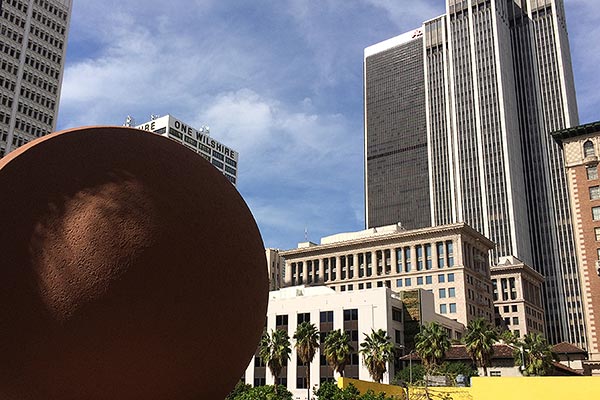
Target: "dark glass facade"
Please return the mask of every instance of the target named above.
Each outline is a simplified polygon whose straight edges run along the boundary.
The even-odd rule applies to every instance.
[[[366,157],[365,173],[366,185],[366,219],[368,228],[393,224],[400,222],[407,230],[431,226],[429,188],[427,138],[426,130],[423,43],[421,37],[365,58],[365,101]]]

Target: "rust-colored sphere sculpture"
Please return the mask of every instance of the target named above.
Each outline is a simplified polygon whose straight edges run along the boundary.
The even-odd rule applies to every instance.
[[[268,288],[264,248],[256,223],[238,191],[209,163],[180,144],[151,133],[120,127],[87,127],[55,133],[24,146],[0,160],[0,396],[4,400],[144,400],[223,399],[240,378],[259,341],[266,314]]]

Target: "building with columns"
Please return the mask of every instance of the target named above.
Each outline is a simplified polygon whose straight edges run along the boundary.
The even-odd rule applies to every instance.
[[[552,136],[563,148],[566,173],[570,198],[578,265],[578,276],[566,275],[562,278],[569,281],[579,279],[582,284],[581,294],[570,292],[566,293],[567,301],[575,303],[581,303],[584,320],[587,327],[587,351],[590,356],[586,366],[595,374],[600,374],[600,182],[598,168],[600,149],[600,121],[555,132]]]
[[[463,222],[449,225],[405,231],[399,224],[367,229],[363,231],[338,234],[322,238],[320,245],[310,242],[300,243],[296,249],[279,252],[285,260],[285,271],[284,286],[306,285],[310,286],[325,285],[339,292],[348,292],[380,287],[386,287],[398,291],[420,288],[433,293],[436,312],[466,325],[470,320],[481,317],[493,322],[492,287],[489,269],[489,251],[495,247],[491,241]]]
[[[315,324],[319,332],[321,344],[310,366],[311,388],[325,381],[333,380],[337,377],[327,363],[323,353],[323,343],[328,332],[339,329],[346,332],[355,351],[351,354],[350,363],[345,367],[344,376],[365,380],[372,380],[358,352],[366,334],[371,334],[372,330],[382,329],[386,331],[396,349],[396,359],[414,349],[414,336],[421,324],[436,321],[446,329],[450,338],[459,339],[464,331],[464,326],[450,318],[435,313],[433,294],[424,290],[415,290],[398,293],[383,287],[367,290],[339,292],[324,286],[293,286],[270,292],[266,328],[269,333],[276,329],[285,330],[292,339],[299,324],[306,321]],[[290,359],[284,367],[278,379],[278,383],[287,387],[293,394],[294,399],[306,399],[308,387],[306,368],[299,360],[291,338],[292,350]],[[247,383],[257,386],[274,383],[275,378],[259,357],[258,350],[246,369],[243,380]],[[394,376],[398,361],[389,363],[383,379],[383,383],[389,383]]]
[[[530,333],[540,333],[545,335],[544,322],[544,310],[541,296],[544,279],[542,275],[515,257],[501,257],[498,263],[490,268],[493,290],[494,309],[497,325],[504,327],[521,337]]]

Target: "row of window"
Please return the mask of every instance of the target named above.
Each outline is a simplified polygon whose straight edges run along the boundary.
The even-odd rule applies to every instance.
[[[358,309],[343,309],[343,321],[358,321]],[[320,323],[333,323],[334,313],[333,311],[320,311]],[[276,315],[276,327],[288,326],[288,315]],[[298,325],[304,322],[310,323],[310,313],[297,313],[297,323]]]
[[[49,34],[43,30],[36,26],[32,25],[30,27],[30,31],[32,34],[48,43],[52,46],[62,49],[63,47],[63,41],[54,37],[53,35]]]
[[[454,282],[455,280],[455,273],[450,273],[446,274],[437,274],[437,283]],[[426,285],[433,284],[433,275],[428,275],[424,277],[416,277],[416,285]],[[408,287],[412,286],[412,278],[400,278],[396,280],[396,287]]]
[[[448,313],[452,314],[456,313],[457,308],[456,307],[456,303],[450,303],[448,304],[439,304],[439,310],[440,314],[448,314]]]
[[[49,28],[62,35],[64,35],[66,30],[64,25],[57,23],[51,18],[49,18],[45,15],[35,10],[34,10],[32,14],[32,17]]]
[[[39,5],[47,11],[50,12],[56,16],[64,21],[66,21],[67,17],[67,12],[64,11],[45,0],[35,0],[35,4]],[[14,1],[16,0],[11,0]]]
[[[25,70],[23,72],[23,78],[28,82],[34,85],[39,88],[44,90],[52,94],[56,95],[58,91],[58,85],[48,81],[48,80],[29,71]]]

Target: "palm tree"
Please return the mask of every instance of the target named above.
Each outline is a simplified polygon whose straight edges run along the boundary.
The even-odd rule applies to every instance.
[[[307,399],[310,399],[310,364],[314,358],[316,351],[319,346],[319,334],[315,325],[308,322],[302,322],[298,327],[293,337],[296,341],[295,346],[298,358],[306,365],[306,371],[308,394]]]
[[[516,351],[517,357],[517,361],[524,367],[523,372],[524,375],[533,376],[541,376],[549,374],[552,370],[552,363],[554,356],[551,350],[551,346],[547,342],[543,335],[536,333],[531,333],[524,336],[523,341],[519,343],[520,349]]]
[[[484,376],[487,376],[487,368],[490,364],[494,351],[493,345],[498,339],[498,332],[490,325],[488,321],[482,318],[478,318],[469,322],[467,327],[467,331],[464,338],[467,353],[468,353],[477,366],[483,368]]]
[[[432,322],[422,326],[421,331],[415,337],[416,343],[415,348],[425,367],[429,374],[444,358],[446,352],[450,347],[450,342],[446,331],[441,325],[436,322]]]
[[[273,330],[270,335],[266,332],[264,333],[259,346],[259,355],[263,360],[275,378],[274,385],[275,392],[277,393],[277,381],[284,366],[290,358],[291,346],[289,336],[286,331],[280,330]]]
[[[351,345],[347,334],[338,329],[329,332],[325,338],[324,347],[324,353],[327,361],[331,368],[342,376],[344,376],[344,369],[350,360],[350,356],[354,349]]]
[[[390,342],[391,338],[387,334],[385,330],[380,329],[377,331],[372,330],[371,335],[365,334],[365,339],[360,346],[361,347],[360,352],[362,353],[365,364],[373,380],[380,383],[387,368],[387,363],[393,359],[393,353],[394,345]]]

